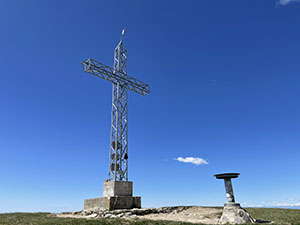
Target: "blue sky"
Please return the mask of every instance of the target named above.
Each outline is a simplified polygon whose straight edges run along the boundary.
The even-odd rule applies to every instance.
[[[129,92],[129,177],[134,183],[134,194],[142,197],[143,207],[174,205],[221,205],[226,201],[223,182],[214,178],[212,174],[224,172],[241,172],[241,177],[233,181],[236,200],[246,206],[300,206],[299,172],[300,150],[300,108],[299,104],[300,66],[300,4],[296,1],[255,0],[147,1],[44,1],[0,0],[0,154],[0,212],[25,211],[66,211],[83,209],[83,199],[98,197],[102,195],[102,182],[107,178],[110,125],[111,97],[111,84],[84,72],[79,62],[90,57],[113,66],[113,50],[119,40],[122,27],[126,29],[125,43],[128,49],[128,74],[148,83],[152,92],[147,97]],[[197,157],[208,163],[199,165],[173,160],[180,157],[186,161],[186,157]]]

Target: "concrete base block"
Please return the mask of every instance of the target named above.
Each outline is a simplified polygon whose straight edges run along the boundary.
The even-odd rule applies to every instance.
[[[133,183],[130,181],[108,181],[103,183],[103,197],[120,196],[132,196],[133,194]]]
[[[91,210],[109,210],[122,209],[141,208],[141,197],[131,196],[114,196],[112,197],[103,197],[91,199],[88,199],[84,200],[84,210],[90,211]]]

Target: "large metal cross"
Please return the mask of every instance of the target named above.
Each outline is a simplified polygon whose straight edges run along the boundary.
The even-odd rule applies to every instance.
[[[150,89],[149,85],[134,78],[127,75],[127,51],[123,43],[123,38],[125,31],[123,29],[120,41],[114,51],[114,64],[113,68],[105,65],[90,58],[82,62],[84,71],[113,83],[112,94],[112,103],[111,126],[110,146],[109,163],[109,170],[108,179],[111,181],[128,181],[128,113],[127,109],[128,105],[127,96],[127,89],[128,89],[142,95],[150,94]]]

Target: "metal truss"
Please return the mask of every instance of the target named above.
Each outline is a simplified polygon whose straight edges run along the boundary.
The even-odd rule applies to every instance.
[[[115,181],[128,181],[128,111],[127,90],[130,90],[142,95],[150,94],[150,89],[149,85],[145,83],[127,75],[127,51],[123,43],[123,38],[124,32],[123,30],[120,42],[116,47],[114,53],[114,67],[112,68],[90,58],[82,62],[84,71],[113,83],[112,94],[111,132],[110,141],[109,169],[108,179]]]
[[[89,58],[88,60],[82,61],[82,63],[84,71],[108,81],[112,82],[114,84],[118,84],[121,86],[125,86],[130,90],[142,95],[145,95],[150,93],[150,89],[149,85],[132,77],[121,71],[115,70],[112,68],[93,59]]]

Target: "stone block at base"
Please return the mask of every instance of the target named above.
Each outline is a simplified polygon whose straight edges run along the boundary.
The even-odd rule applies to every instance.
[[[243,224],[247,223],[247,224],[256,222],[256,220],[250,216],[250,214],[237,203],[228,203],[224,205],[223,213],[219,221],[219,224]]]
[[[85,199],[84,202],[84,210],[109,210],[122,209],[141,208],[141,197],[131,196],[114,196],[112,197],[103,197],[91,199]]]

